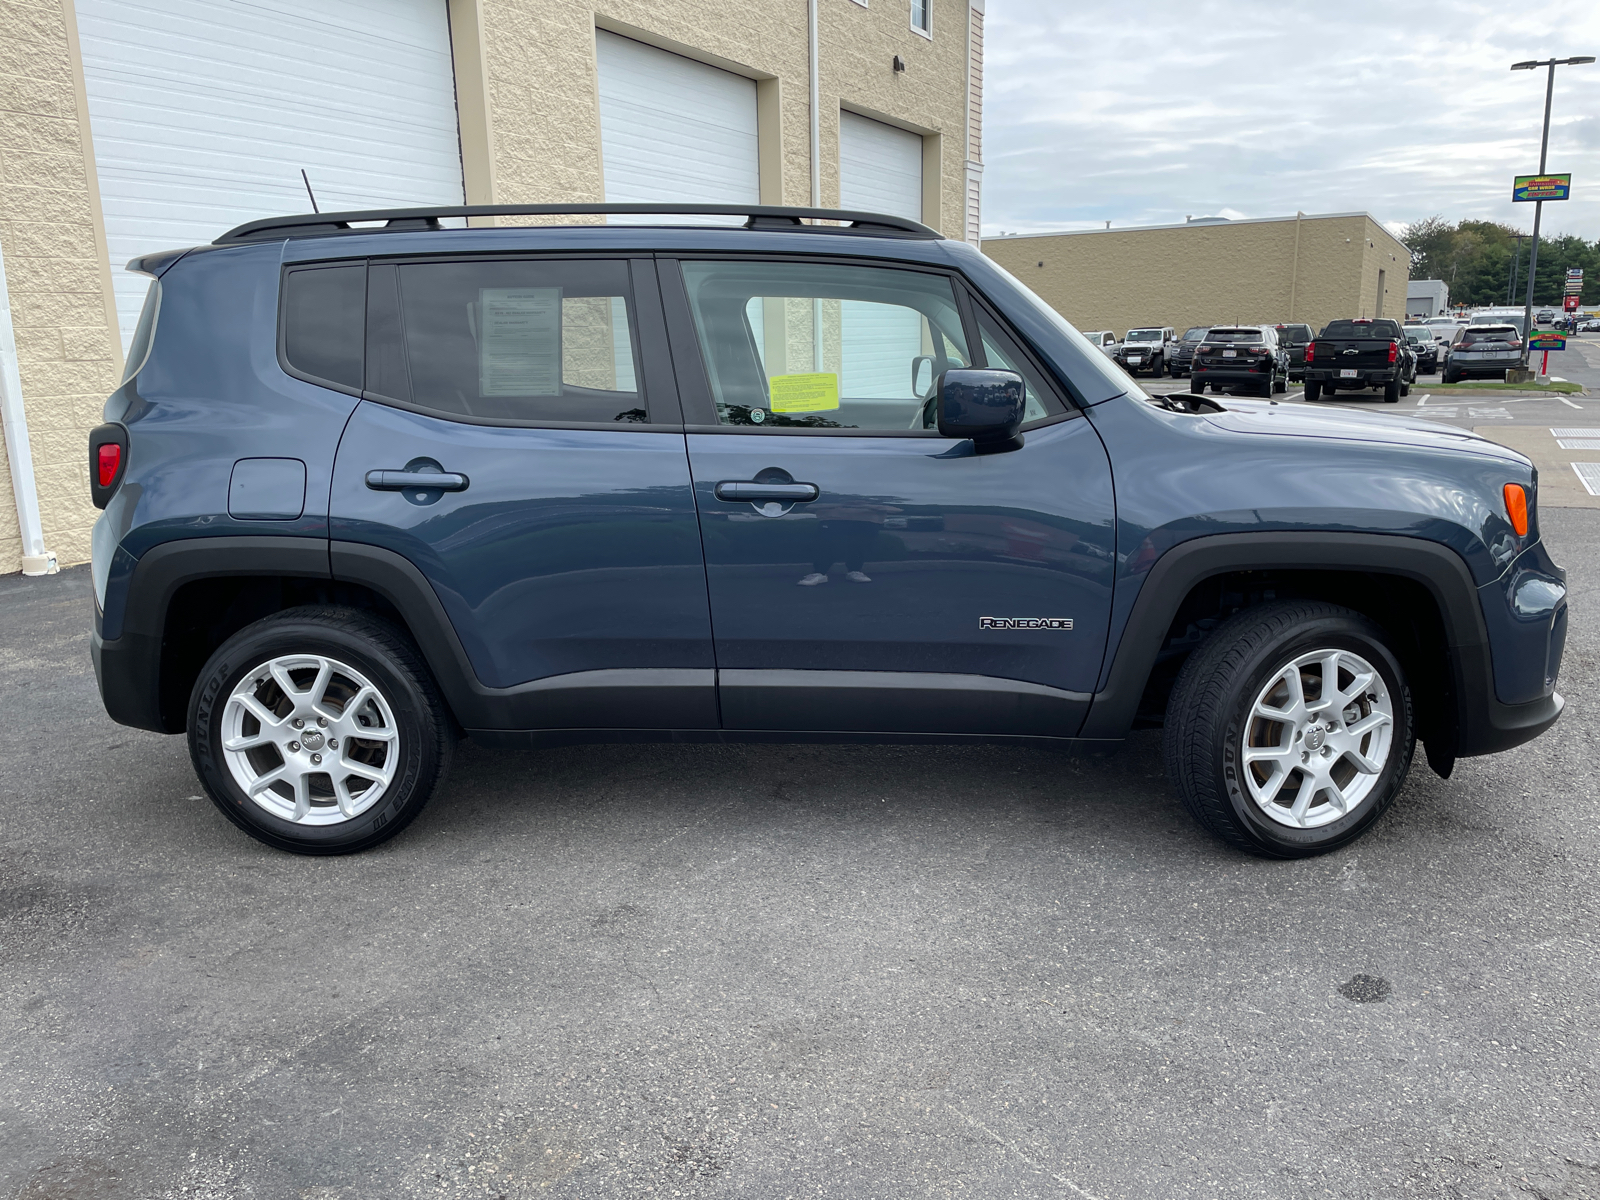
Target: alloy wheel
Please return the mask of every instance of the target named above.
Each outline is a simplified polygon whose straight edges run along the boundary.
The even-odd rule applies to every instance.
[[[1394,705],[1382,676],[1366,659],[1346,649],[1321,649],[1297,656],[1271,676],[1252,703],[1241,746],[1245,781],[1256,806],[1273,821],[1292,828],[1311,829],[1336,821],[1354,810],[1371,794],[1390,756],[1394,730]]]
[[[376,804],[391,786],[400,760],[399,731],[389,702],[365,676],[345,663],[313,653],[275,657],[246,673],[230,693],[222,719],[222,744],[228,769],[243,793],[272,816],[301,825],[333,825],[356,818]]]

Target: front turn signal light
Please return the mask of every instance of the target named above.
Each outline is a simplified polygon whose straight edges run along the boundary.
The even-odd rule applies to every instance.
[[[1528,532],[1529,522],[1527,493],[1521,485],[1509,482],[1503,486],[1503,493],[1507,514],[1514,530],[1519,537],[1525,537]]]

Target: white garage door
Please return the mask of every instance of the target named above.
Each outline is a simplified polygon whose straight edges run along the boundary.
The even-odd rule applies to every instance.
[[[844,110],[840,115],[840,171],[841,207],[848,209],[876,212],[920,220],[922,216],[922,139],[919,135]]]
[[[921,219],[922,137],[844,110],[840,115],[840,172],[841,208]],[[906,395],[906,373],[899,364],[909,364],[913,357],[924,352],[921,323],[916,311],[901,307],[846,300],[843,305],[842,367],[847,394],[856,397],[898,397]]]
[[[137,253],[203,243],[245,220],[310,210],[300,171],[305,168],[322,211],[463,203],[463,189],[446,0],[75,0],[92,132],[124,347],[130,338],[148,281],[121,269]]]
[[[759,202],[756,89],[753,80],[601,30],[597,34],[600,117],[605,200],[612,203],[656,202],[752,204]]]

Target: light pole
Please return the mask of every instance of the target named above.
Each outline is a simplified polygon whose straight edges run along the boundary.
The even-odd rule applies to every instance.
[[[1508,285],[1508,293],[1507,306],[1513,303],[1517,280],[1520,274],[1520,263],[1521,243],[1526,239],[1526,235],[1515,234],[1516,245],[1514,255],[1514,260]]]
[[[1512,65],[1511,70],[1530,70],[1541,66],[1548,67],[1547,86],[1541,142],[1539,175],[1546,173],[1549,128],[1555,68],[1559,65],[1593,64],[1596,60],[1592,55],[1559,59],[1523,61]],[[1533,327],[1532,322],[1533,296],[1543,201],[1539,200],[1536,205],[1531,245],[1525,308],[1522,366],[1526,371],[1530,356],[1529,338]]]

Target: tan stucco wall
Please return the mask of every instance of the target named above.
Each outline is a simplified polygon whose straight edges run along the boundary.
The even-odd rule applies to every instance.
[[[1334,318],[1376,315],[1378,270],[1386,270],[1384,316],[1403,316],[1410,258],[1402,244],[1368,215],[1327,217],[985,239],[982,250],[1017,276],[1081,330],[1114,329],[1120,337],[1130,328],[1172,326],[1177,329],[1225,322],[1300,321],[1317,328]]]
[[[807,8],[803,0],[754,0],[736,5],[713,5],[700,0],[615,0],[605,5],[517,0],[451,0],[459,97],[475,94],[479,85],[467,75],[482,62],[489,120],[461,119],[469,198],[502,202],[597,202],[603,199],[595,40],[597,26],[756,78],[762,136],[777,133],[777,154],[763,147],[762,201],[806,206],[810,202]],[[839,205],[838,134],[840,107],[903,126],[925,136],[924,176],[938,184],[925,188],[924,221],[960,238],[963,218],[968,4],[963,0],[934,0],[932,40],[911,30],[906,0],[889,0],[864,7],[850,0],[819,0],[820,194],[824,206]],[[907,63],[903,74],[891,69],[895,54]]]
[[[563,0],[449,0],[467,195],[470,202],[598,201],[603,198],[594,33],[602,27],[736,71],[758,80],[763,202],[802,205],[810,203],[807,27],[805,0],[750,0],[740,5],[713,5],[700,0],[615,0],[603,7]],[[0,248],[4,254],[46,547],[64,566],[87,560],[95,511],[88,501],[86,439],[117,379],[121,365],[71,0],[0,0]],[[906,0],[860,5],[850,0],[819,0],[821,203],[838,205],[838,114],[842,106],[924,134],[924,220],[957,238],[963,226],[968,0],[934,0],[932,40],[911,30]],[[7,464],[0,454],[0,573],[19,570],[20,541]],[[896,54],[907,62],[903,74],[891,69]]]
[[[101,246],[79,66],[69,7],[60,0],[0,0],[0,246],[3,250],[45,545],[65,565],[89,558],[89,535],[96,513],[88,498],[86,434],[100,419],[101,408],[120,372],[120,345],[114,334],[109,275]],[[0,502],[0,573],[20,570],[20,545],[8,466]]]

